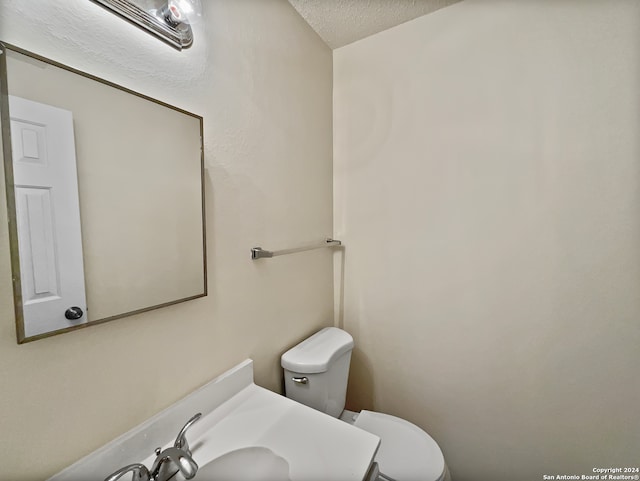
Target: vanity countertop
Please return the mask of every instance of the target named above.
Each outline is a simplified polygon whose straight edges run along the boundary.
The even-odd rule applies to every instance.
[[[285,460],[289,466],[289,478],[293,481],[363,481],[372,463],[380,442],[378,437],[332,417],[253,384],[253,361],[247,360],[212,381],[172,406],[54,476],[48,481],[67,481],[83,479],[100,481],[117,469],[127,464],[141,462],[150,468],[155,456],[152,451],[158,446],[170,447],[182,425],[197,411],[204,415],[186,433],[195,460],[201,468],[213,460],[229,453],[249,447],[264,447]]]
[[[244,389],[215,410],[195,423],[187,435],[195,461],[202,466],[225,454],[250,446],[266,447],[288,462],[290,480],[362,481],[365,477],[378,447],[379,441],[378,437],[294,401],[253,384]],[[150,466],[153,462],[154,456],[150,456],[143,463]]]

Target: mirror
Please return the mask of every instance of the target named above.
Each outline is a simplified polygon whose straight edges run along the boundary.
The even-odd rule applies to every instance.
[[[18,343],[25,342],[201,297],[207,294],[204,211],[202,117],[193,114],[10,45],[0,43],[0,107],[14,298]]]

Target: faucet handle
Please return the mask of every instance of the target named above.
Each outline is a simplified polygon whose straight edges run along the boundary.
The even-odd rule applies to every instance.
[[[117,480],[129,472],[133,473],[132,481],[151,481],[149,470],[144,465],[140,464],[131,464],[120,469],[108,476],[104,481],[115,481]]]
[[[175,440],[174,447],[182,450],[189,454],[191,454],[188,443],[185,436],[187,430],[198,420],[199,420],[203,413],[197,413],[190,419],[187,422],[182,428],[179,433]]]

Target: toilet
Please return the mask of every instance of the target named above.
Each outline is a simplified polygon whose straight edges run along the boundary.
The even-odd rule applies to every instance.
[[[375,458],[380,474],[375,479],[381,481],[451,481],[443,455],[437,443],[424,431],[412,423],[395,416],[364,410],[359,413],[344,410],[351,354],[354,344],[353,338],[346,331],[333,327],[323,329],[300,343],[282,355],[281,364],[284,370],[286,397],[342,420],[380,437],[381,443]]]

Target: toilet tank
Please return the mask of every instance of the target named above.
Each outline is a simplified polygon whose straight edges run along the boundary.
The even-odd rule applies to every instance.
[[[292,348],[282,355],[281,364],[284,369],[286,396],[294,400],[337,418],[344,410],[351,354],[354,345],[353,338],[346,332],[333,326],[323,329]]]

